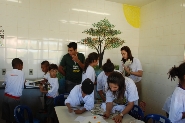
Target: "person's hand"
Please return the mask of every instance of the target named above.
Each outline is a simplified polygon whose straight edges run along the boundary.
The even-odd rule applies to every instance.
[[[123,65],[124,69],[127,73],[130,73],[130,70],[127,66]]]
[[[109,118],[110,114],[111,113],[105,112],[103,116],[105,119]]]
[[[77,55],[72,55],[72,60],[76,62],[77,64],[79,61],[81,60],[79,60]]]
[[[39,84],[39,88],[42,89],[43,89],[43,84]]]
[[[113,119],[115,122],[116,123],[122,123],[122,116],[118,115],[117,115],[113,117]]]
[[[82,114],[82,110],[76,109],[78,110],[74,110],[75,114]]]
[[[68,108],[69,113],[72,113],[73,111],[73,109],[72,108]]]

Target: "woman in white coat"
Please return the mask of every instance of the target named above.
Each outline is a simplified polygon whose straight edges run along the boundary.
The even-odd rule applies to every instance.
[[[126,73],[125,75],[130,78],[134,81],[137,87],[138,93],[140,98],[141,96],[141,81],[143,73],[142,66],[139,59],[132,56],[132,54],[130,48],[127,46],[123,46],[121,49],[122,59],[121,63],[119,67],[119,70],[124,73]]]

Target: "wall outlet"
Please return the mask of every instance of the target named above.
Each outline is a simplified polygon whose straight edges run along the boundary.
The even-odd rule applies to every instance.
[[[6,69],[2,69],[2,75],[5,75],[6,73]]]
[[[29,75],[33,75],[33,69],[29,69]]]

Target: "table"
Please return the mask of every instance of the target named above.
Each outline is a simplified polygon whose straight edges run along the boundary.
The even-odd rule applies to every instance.
[[[91,116],[92,114],[92,116],[94,115],[89,112],[91,111],[87,111],[82,114],[76,114],[73,112],[74,113],[69,113],[68,110],[67,106],[56,106],[55,109],[59,122],[60,123],[80,123],[76,121],[73,121],[79,116],[85,116],[83,117],[87,116]],[[145,123],[142,121],[136,120],[135,118],[127,114],[125,115],[124,116],[122,122],[123,123]],[[111,119],[104,119],[109,123],[116,123]]]

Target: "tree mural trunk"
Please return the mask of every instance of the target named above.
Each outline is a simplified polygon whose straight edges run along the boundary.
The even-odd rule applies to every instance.
[[[99,62],[99,68],[103,67],[102,66],[102,64],[104,53],[104,51],[99,54],[100,55]]]

